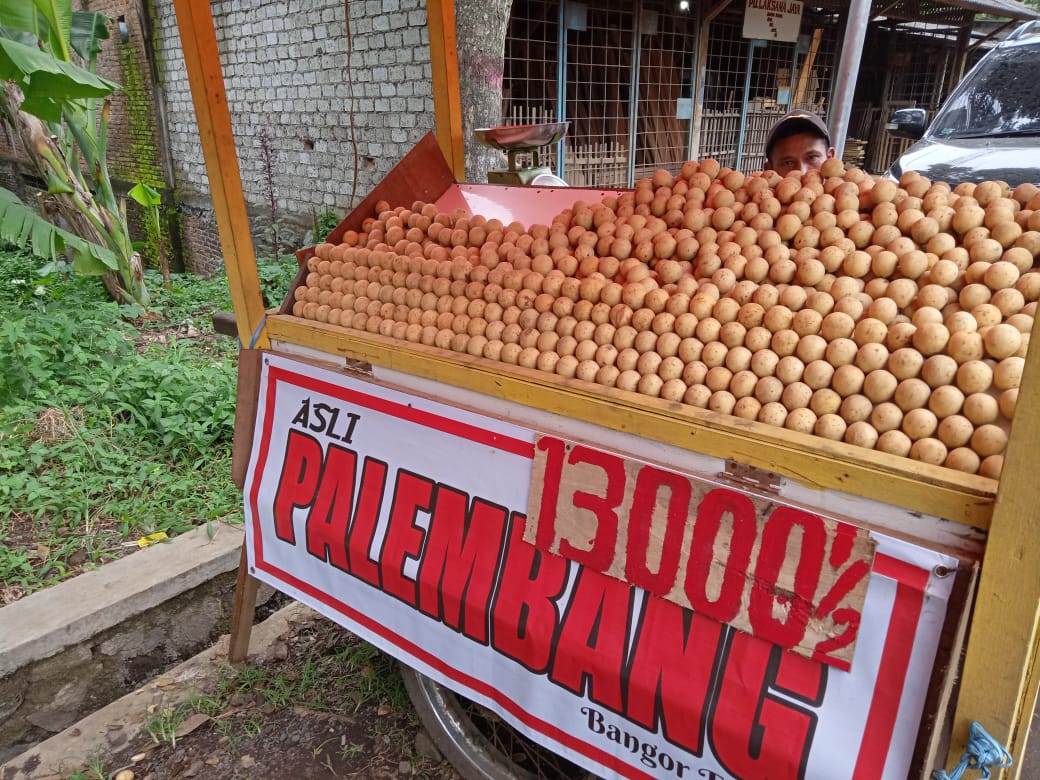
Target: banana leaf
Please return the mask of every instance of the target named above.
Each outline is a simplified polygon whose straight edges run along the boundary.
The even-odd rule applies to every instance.
[[[117,84],[94,74],[75,64],[57,59],[46,52],[14,40],[0,38],[0,79],[17,82],[24,92],[45,95],[56,98],[69,99],[106,96],[118,88]]]
[[[36,48],[38,41],[50,41],[50,27],[45,18],[37,12],[34,6],[23,1],[12,3],[0,0],[0,19],[4,20],[0,27],[0,37],[17,41]],[[107,25],[112,19],[100,12],[73,11],[69,45],[88,65],[88,69],[93,70],[93,64],[102,48],[101,41],[110,37]]]
[[[70,45],[85,62],[92,65],[102,48],[101,41],[110,37],[107,25],[111,18],[97,12],[73,12]]]
[[[131,198],[140,205],[148,207],[161,205],[162,201],[162,196],[158,191],[146,183],[141,182],[136,184],[128,193]]]
[[[48,169],[47,174],[48,194],[68,194],[74,192],[73,188],[69,183],[58,176],[52,171]]]
[[[75,272],[85,275],[97,275],[118,270],[118,259],[110,249],[86,240],[66,230],[54,226],[35,211],[21,202],[15,194],[0,187],[0,240],[13,244],[51,262],[61,261],[66,250],[72,251]]]
[[[71,0],[33,0],[33,4],[38,12],[46,21],[49,27],[49,33],[47,40],[55,57],[67,62],[71,60],[70,44],[73,12]],[[10,4],[11,0],[4,0],[4,5]],[[26,0],[20,0],[23,4]]]
[[[23,110],[49,122],[60,122],[64,102],[81,98],[104,97],[119,87],[116,83],[95,75],[75,64],[59,60],[45,52],[13,40],[0,38],[0,79],[16,83],[21,89],[25,98],[22,105]]]
[[[25,0],[0,0],[0,17],[3,21],[4,37],[15,37],[13,30],[31,37],[32,41],[48,39],[49,27],[44,19],[38,12],[34,4]],[[23,35],[17,35],[19,40],[23,40]]]

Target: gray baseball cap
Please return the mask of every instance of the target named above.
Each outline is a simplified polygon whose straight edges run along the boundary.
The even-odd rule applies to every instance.
[[[807,132],[824,139],[829,148],[831,144],[828,128],[822,119],[814,113],[802,110],[796,110],[787,113],[777,120],[768,133],[765,146],[765,155],[768,160],[776,142],[794,135]]]

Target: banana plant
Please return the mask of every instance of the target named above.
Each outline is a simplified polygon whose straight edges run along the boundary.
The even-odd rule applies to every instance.
[[[155,236],[157,260],[163,277],[164,287],[168,290],[172,288],[172,284],[167,253],[161,227],[160,208],[162,201],[161,193],[146,183],[139,182],[128,192],[128,196],[142,207],[150,233]]]
[[[73,11],[71,0],[0,0],[0,76],[6,88],[0,98],[0,117],[14,129],[41,180],[47,182],[47,192],[39,198],[40,212],[24,204],[12,193],[0,188],[0,238],[56,263],[71,255],[76,273],[100,276],[114,300],[147,306],[149,298],[143,276],[141,260],[130,239],[124,199],[115,195],[108,171],[106,155],[110,105],[109,97],[119,86],[97,74],[96,68],[102,40],[108,37],[108,17],[98,13]]]

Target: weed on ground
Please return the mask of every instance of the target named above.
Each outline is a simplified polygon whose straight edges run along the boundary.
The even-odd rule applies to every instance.
[[[431,780],[458,780],[458,774],[441,757],[424,733],[410,704],[396,661],[339,627],[321,618],[292,630],[276,647],[274,656],[262,662],[224,668],[213,690],[197,691],[176,707],[154,707],[144,715],[142,737],[119,755],[105,757],[100,766],[104,780],[128,768],[137,780],[227,780],[231,778],[357,778],[427,778]]]
[[[150,310],[111,303],[98,279],[77,277],[59,269],[43,270],[37,260],[17,251],[1,250],[0,255],[0,605],[140,548],[137,541],[158,533],[171,537],[200,525],[241,521],[241,497],[231,480],[230,452],[234,418],[237,343],[212,331],[212,312],[231,309],[226,278],[176,275],[168,288],[154,272],[147,275],[154,301]],[[284,295],[295,272],[295,261],[263,265],[264,288],[271,299]]]

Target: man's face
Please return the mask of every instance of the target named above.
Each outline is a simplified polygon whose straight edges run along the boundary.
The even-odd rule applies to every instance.
[[[819,169],[825,160],[834,156],[834,149],[828,147],[824,139],[811,133],[800,133],[779,140],[774,144],[769,162],[772,169],[778,172],[782,176],[786,176],[790,171],[798,170],[803,172],[814,169]]]

